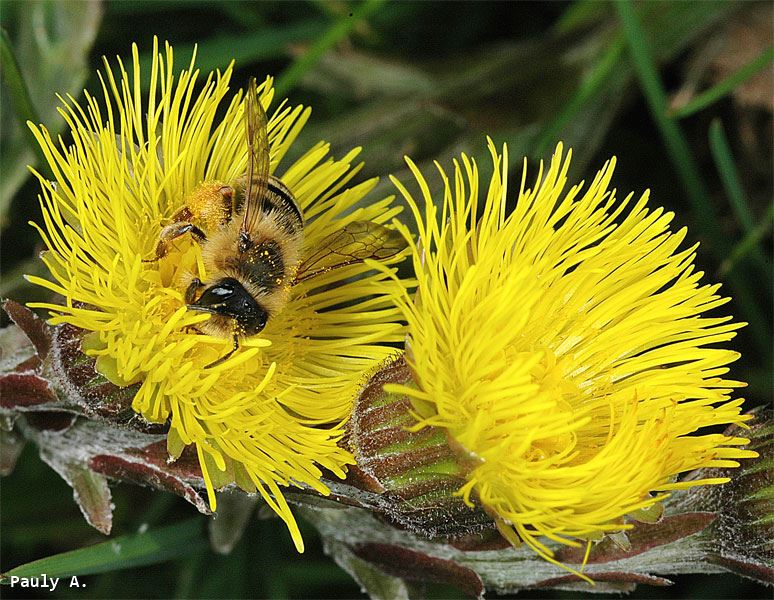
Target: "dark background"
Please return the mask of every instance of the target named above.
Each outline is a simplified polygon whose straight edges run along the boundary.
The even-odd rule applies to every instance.
[[[738,86],[711,105],[677,121],[689,157],[670,155],[630,57],[616,7],[604,2],[395,2],[371,5],[354,2],[3,2],[1,18],[28,84],[37,118],[53,130],[61,129],[54,94],[99,88],[95,74],[105,55],[129,63],[132,41],[146,57],[154,34],[174,44],[178,69],[187,64],[192,44],[199,43],[199,66],[205,72],[237,59],[234,86],[245,85],[249,77],[274,74],[292,103],[310,104],[315,112],[293,151],[298,153],[319,139],[331,140],[336,155],[363,144],[364,177],[394,173],[412,189],[401,158],[409,153],[427,175],[433,158],[450,168],[451,158],[463,150],[477,157],[486,173],[486,135],[509,144],[512,182],[521,181],[521,157],[526,156],[534,178],[536,162],[549,156],[558,139],[573,147],[574,161],[569,181],[588,180],[611,154],[619,158],[614,184],[621,196],[651,188],[651,204],[675,211],[674,229],[688,225],[687,245],[700,241],[698,266],[735,298],[726,310],[748,324],[731,344],[744,356],[733,368],[733,377],[750,383],[745,393],[750,406],[766,404],[771,396],[771,139],[772,91],[771,70]],[[24,594],[2,588],[3,597],[99,598],[189,597],[362,598],[359,587],[324,555],[314,529],[302,525],[307,551],[297,556],[281,521],[253,519],[240,543],[229,557],[204,552],[155,566],[84,577],[85,589]],[[671,105],[677,106],[743,67],[773,43],[771,3],[650,3],[636,5],[637,11]],[[28,448],[0,488],[2,571],[59,552],[105,540],[82,519],[69,487]],[[0,219],[2,223],[2,296],[30,302],[42,292],[25,284],[20,274],[38,271],[36,237],[26,223],[38,216],[36,183],[23,170],[37,159],[18,123],[20,110],[3,81]],[[126,485],[115,486],[114,535],[192,518],[196,510],[179,498]],[[632,598],[769,598],[770,591],[751,582],[730,576],[680,576],[670,588],[639,587]],[[719,123],[725,132],[758,243],[749,244],[750,231],[733,205],[710,146],[709,133]],[[582,598],[586,594],[530,591],[518,595],[525,598]],[[430,586],[428,597],[461,597],[453,588]],[[693,164],[700,182],[685,182]],[[379,191],[395,192],[385,177]]]

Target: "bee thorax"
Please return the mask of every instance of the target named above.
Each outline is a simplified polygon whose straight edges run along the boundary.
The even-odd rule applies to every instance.
[[[286,275],[286,266],[281,247],[277,240],[265,240],[249,246],[245,252],[230,258],[227,261],[228,266],[235,270],[254,288],[268,290],[282,284]]]

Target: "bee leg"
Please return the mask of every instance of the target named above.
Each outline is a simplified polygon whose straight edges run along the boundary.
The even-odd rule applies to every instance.
[[[194,238],[200,243],[206,240],[206,234],[198,227],[189,222],[182,221],[178,221],[164,227],[161,231],[157,245],[154,259],[149,259],[143,260],[143,262],[150,263],[156,262],[162,258],[167,254],[169,244],[175,239],[187,233],[191,233]]]
[[[208,369],[216,366],[221,364],[230,358],[239,348],[238,334],[237,336],[236,332],[233,336],[233,348],[226,354],[220,358],[213,362],[205,366],[204,369]]]
[[[237,208],[236,204],[237,198],[233,187],[229,185],[224,185],[218,190],[222,196],[224,208],[224,219],[221,225],[225,225],[226,223],[230,222],[236,212]]]
[[[200,288],[205,286],[204,285],[199,278],[194,277],[189,285],[186,290],[185,296],[185,300],[186,304],[190,304],[195,301],[196,293]]]
[[[194,277],[189,285],[186,290],[184,297],[186,304],[190,304],[195,301],[198,290],[206,286],[202,283],[200,279]],[[194,326],[187,326],[186,329],[189,332],[193,331],[198,334],[204,334]]]

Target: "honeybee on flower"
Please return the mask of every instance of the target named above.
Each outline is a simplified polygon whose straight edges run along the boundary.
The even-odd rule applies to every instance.
[[[84,105],[63,97],[60,112],[72,132],[72,145],[52,139],[44,126],[30,125],[50,165],[55,182],[40,176],[43,222],[35,225],[47,249],[42,258],[51,276],[28,279],[60,295],[63,301],[34,304],[51,312],[51,324],[69,324],[86,331],[81,348],[96,359],[97,372],[119,386],[139,385],[131,407],[151,423],[168,423],[167,448],[173,460],[189,445],[195,448],[212,509],[217,505],[215,490],[232,483],[251,493],[257,491],[287,524],[299,551],[304,544],[280,486],[304,486],[326,495],[321,469],[341,477],[353,459],[339,444],[356,386],[365,371],[394,352],[387,344],[401,341],[404,334],[399,312],[390,299],[402,285],[362,261],[366,256],[394,263],[404,242],[386,225],[399,211],[390,198],[361,203],[378,181],[351,182],[362,166],[354,162],[358,148],[335,160],[320,141],[280,172],[278,166],[310,116],[310,109],[284,102],[264,116],[274,97],[271,78],[229,96],[233,64],[201,80],[193,57],[187,70],[176,72],[171,45],[161,54],[155,44],[149,79],[140,71],[138,49],[133,47],[132,75],[119,63],[117,72],[106,59],[100,99],[86,92]],[[255,255],[252,272],[244,274],[246,259],[224,265],[216,248],[232,243],[225,260],[269,240],[269,232],[287,226],[281,253]],[[366,253],[335,234],[380,242]],[[336,258],[324,250],[350,251],[347,259]],[[250,310],[239,312],[236,300],[248,302]],[[282,282],[269,286],[269,274]]]

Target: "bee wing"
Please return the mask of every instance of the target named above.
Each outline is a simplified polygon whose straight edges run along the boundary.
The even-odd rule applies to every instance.
[[[370,221],[353,221],[340,230],[329,235],[319,244],[318,249],[301,264],[296,275],[295,284],[321,273],[337,268],[371,259],[384,260],[397,254],[408,245],[400,233],[384,226]]]
[[[255,220],[260,216],[268,189],[270,159],[268,139],[268,119],[259,97],[255,78],[251,78],[248,88],[245,103],[245,123],[248,153],[248,158],[244,196],[244,206],[243,219],[240,232],[248,236],[255,224]]]

